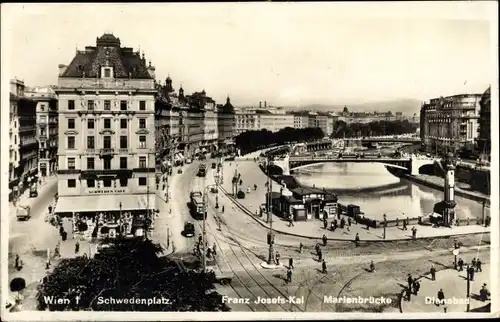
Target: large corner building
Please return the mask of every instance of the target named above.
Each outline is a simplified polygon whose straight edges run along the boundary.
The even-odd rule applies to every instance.
[[[96,40],[96,46],[87,46],[84,51],[78,51],[69,65],[59,65],[58,85],[55,90],[59,98],[58,190],[59,198],[56,208],[57,213],[95,215],[109,214],[121,217],[122,211],[131,214],[144,214],[149,210],[154,209],[155,169],[155,131],[154,120],[155,94],[154,67],[147,63],[145,57],[131,48],[121,47],[120,39],[110,34],[105,34]]]

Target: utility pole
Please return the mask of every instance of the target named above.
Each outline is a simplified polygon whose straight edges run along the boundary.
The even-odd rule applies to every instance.
[[[467,295],[466,293],[467,301],[467,307],[466,312],[470,312],[470,277],[469,268],[469,264],[467,264],[467,272],[466,270],[467,278]]]
[[[271,266],[274,261],[274,251],[273,247],[274,241],[274,235],[272,225],[272,196],[271,198],[272,190],[272,180],[270,176],[270,168],[271,156],[268,156],[267,165],[268,186],[267,189],[267,202],[268,200],[267,208],[268,222],[269,220],[270,227],[268,235],[269,253],[268,260],[267,264]]]
[[[204,189],[203,194],[204,208],[203,221],[202,242],[202,256],[203,272],[207,271],[206,270],[206,221],[208,206],[208,202],[207,191],[208,186]]]

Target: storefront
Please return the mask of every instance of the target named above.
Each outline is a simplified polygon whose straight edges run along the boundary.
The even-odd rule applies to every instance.
[[[137,233],[144,234],[138,228],[146,231],[151,228],[154,222],[154,217],[157,212],[155,203],[156,199],[154,194],[149,194],[149,202],[147,194],[116,194],[120,191],[114,191],[115,194],[105,195],[104,191],[95,191],[100,194],[80,196],[62,196],[58,199],[55,210],[56,214],[62,217],[72,218],[75,232],[82,234],[86,238],[113,238],[119,235],[125,236],[136,235]],[[147,227],[138,227],[136,223],[142,221]]]

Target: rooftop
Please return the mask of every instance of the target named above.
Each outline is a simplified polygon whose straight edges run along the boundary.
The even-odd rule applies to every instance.
[[[100,67],[108,65],[114,68],[115,78],[128,78],[153,79],[150,74],[143,54],[141,59],[139,52],[133,52],[133,48],[120,47],[120,40],[111,34],[104,34],[99,38],[97,38],[95,47],[91,46],[85,47],[85,51],[78,51],[72,61],[60,77],[66,77],[79,78],[83,77],[92,78],[98,77],[100,73]]]

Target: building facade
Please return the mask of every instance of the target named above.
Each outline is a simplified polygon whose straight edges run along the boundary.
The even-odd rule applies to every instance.
[[[480,105],[481,94],[462,94],[451,96],[431,99],[428,103],[424,103],[421,108],[421,119],[420,135],[424,147],[430,151],[439,153],[454,152],[462,150],[471,151],[475,151],[475,144],[478,137]]]
[[[39,153],[38,164],[38,172],[41,178],[54,175],[57,171],[58,135],[58,109],[57,96],[52,87],[36,87],[26,92],[26,95],[36,102],[36,113],[37,135]]]
[[[479,124],[478,147],[479,153],[489,155],[491,154],[491,85],[481,97],[480,104],[481,107],[479,117]]]
[[[126,47],[121,47],[120,39],[110,34],[105,34],[96,40],[96,46],[87,46],[84,51],[77,51],[75,56],[68,66],[60,65],[58,84],[55,90],[59,98],[58,188],[59,198],[55,211],[62,214],[73,213],[83,213],[94,214],[111,213],[122,216],[122,211],[130,213],[143,215],[154,209],[155,171],[155,98],[157,94],[154,78],[154,67],[146,63],[145,55]]]
[[[10,81],[9,123],[9,200],[15,199],[33,183],[37,181],[38,171],[38,142],[36,136],[36,102],[25,95],[25,85],[23,81],[16,79]]]
[[[300,129],[307,128],[309,124],[309,113],[307,112],[296,112],[292,113],[294,117],[294,128],[296,129]]]

